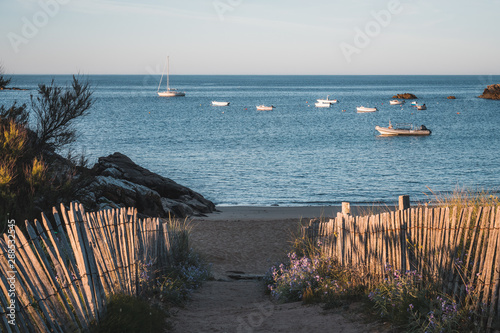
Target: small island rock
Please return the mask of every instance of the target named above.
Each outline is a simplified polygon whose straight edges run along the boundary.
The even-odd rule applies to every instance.
[[[488,86],[487,86],[482,95],[479,96],[479,98],[489,99],[496,100],[500,100],[500,84],[493,84]]]
[[[417,99],[417,96],[413,95],[415,94],[408,93],[404,93],[402,94],[398,94],[393,96],[392,98],[397,99]]]
[[[456,99],[456,97],[454,96],[448,96],[447,99]]]

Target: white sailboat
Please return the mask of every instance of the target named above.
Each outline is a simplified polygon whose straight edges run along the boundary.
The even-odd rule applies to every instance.
[[[160,91],[160,89],[163,77],[165,70],[165,66],[160,80],[160,81],[157,92],[160,97],[178,97],[185,96],[184,92],[177,91],[176,89],[170,88],[169,83],[169,56],[167,56],[166,64],[165,65],[167,69],[167,89],[164,91]]]

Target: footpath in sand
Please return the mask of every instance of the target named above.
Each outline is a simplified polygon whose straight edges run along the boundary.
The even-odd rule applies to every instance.
[[[385,332],[379,324],[366,324],[358,310],[344,308],[325,311],[319,306],[305,306],[299,302],[283,304],[274,304],[264,292],[263,282],[255,280],[235,280],[229,277],[237,272],[249,275],[263,275],[276,262],[284,257],[291,248],[290,242],[292,233],[296,231],[301,220],[308,222],[310,218],[335,216],[339,207],[299,207],[295,208],[267,207],[263,208],[251,207],[221,207],[220,211],[204,218],[197,218],[191,222],[191,246],[202,254],[212,265],[212,271],[215,281],[209,281],[193,294],[192,300],[173,317],[174,331],[179,333],[196,332]]]

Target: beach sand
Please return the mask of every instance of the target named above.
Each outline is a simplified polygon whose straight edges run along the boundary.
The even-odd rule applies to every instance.
[[[319,305],[303,306],[300,302],[285,304],[276,304],[265,294],[262,282],[255,280],[234,280],[228,276],[237,274],[256,275],[264,275],[273,264],[284,258],[291,249],[291,242],[294,233],[298,231],[301,223],[307,223],[314,218],[328,219],[342,210],[340,206],[308,207],[217,207],[218,211],[205,217],[196,217],[190,223],[191,228],[190,245],[212,264],[212,272],[215,280],[204,283],[203,287],[194,293],[192,301],[184,308],[179,310],[173,319],[176,332],[313,332],[317,331],[346,332],[383,332],[387,329],[381,324],[366,324],[360,312],[344,308],[325,311]],[[366,209],[351,207],[352,213]]]

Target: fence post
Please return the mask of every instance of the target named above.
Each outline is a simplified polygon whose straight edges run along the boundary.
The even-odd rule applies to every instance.
[[[410,208],[410,200],[409,195],[403,195],[399,196],[399,210],[405,210],[409,208]]]
[[[345,215],[350,215],[350,203],[348,202],[342,202],[342,214]]]

